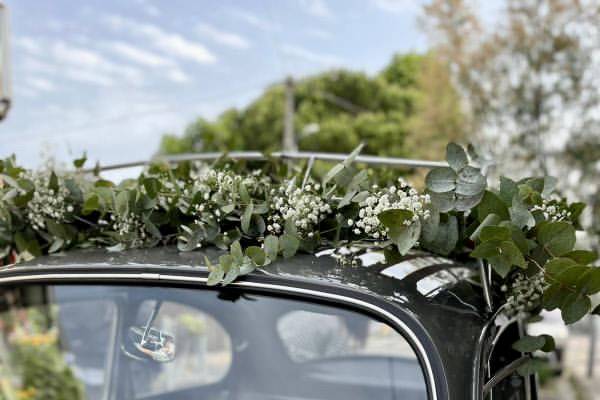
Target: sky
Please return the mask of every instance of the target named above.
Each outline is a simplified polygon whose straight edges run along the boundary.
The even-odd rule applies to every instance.
[[[60,161],[72,160],[86,150],[90,161],[105,164],[150,158],[157,149],[161,135],[166,132],[181,133],[186,124],[200,116],[212,118],[231,106],[241,107],[261,94],[266,86],[291,75],[297,77],[333,68],[341,67],[375,73],[387,63],[394,52],[417,51],[425,49],[425,38],[415,19],[421,8],[418,1],[402,0],[277,0],[216,1],[107,0],[69,1],[7,0],[10,15],[13,98],[13,107],[5,121],[0,124],[0,158],[15,153],[19,161],[29,167],[35,167],[51,156]]]

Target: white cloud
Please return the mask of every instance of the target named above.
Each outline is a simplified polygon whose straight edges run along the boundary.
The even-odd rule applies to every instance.
[[[115,80],[111,77],[103,74],[101,74],[86,70],[74,68],[69,68],[64,71],[64,77],[71,80],[83,83],[91,84],[99,86],[112,86],[115,84]]]
[[[178,68],[174,68],[167,71],[166,77],[173,82],[178,83],[186,83],[190,81],[190,77],[184,72]]]
[[[128,66],[115,63],[107,59],[97,52],[61,41],[57,41],[51,47],[51,53],[58,65],[63,65],[74,70],[67,74],[67,77],[84,82],[106,85],[113,81],[113,77],[124,78],[128,83],[139,84],[143,83],[143,74],[138,69]],[[97,75],[99,79],[94,79],[92,75]]]
[[[373,4],[377,7],[384,11],[389,12],[397,13],[414,12],[418,10],[419,6],[417,0],[372,0]]]
[[[42,48],[36,40],[30,37],[16,37],[14,43],[17,48],[22,50],[29,54],[34,55],[38,55],[42,52]]]
[[[136,2],[140,5],[143,11],[148,15],[152,17],[156,17],[160,16],[161,13],[159,9],[153,4],[146,0],[137,0]]]
[[[312,51],[296,45],[285,44],[281,47],[281,51],[285,54],[289,56],[298,58],[313,63],[325,65],[329,66],[342,64],[342,60],[338,57],[333,55],[318,53]]]
[[[216,56],[200,43],[189,40],[179,34],[166,31],[155,25],[139,22],[119,16],[111,16],[106,19],[112,28],[116,30],[124,30],[129,32],[130,34],[145,38],[153,45],[167,54],[202,64],[214,64],[217,60]]]
[[[305,9],[307,13],[320,18],[331,18],[333,15],[331,11],[327,5],[324,0],[300,0],[301,5]]]
[[[244,38],[237,34],[217,29],[213,26],[203,23],[201,23],[196,26],[196,31],[201,35],[205,36],[218,43],[227,46],[240,49],[246,49],[250,47],[250,43]]]
[[[323,30],[315,28],[310,28],[306,30],[307,35],[310,36],[314,37],[319,39],[328,40],[333,38],[333,36],[330,32]]]
[[[236,18],[256,28],[266,31],[275,31],[279,29],[278,25],[277,25],[254,14],[246,10],[236,9],[231,9],[231,14]]]
[[[173,61],[149,51],[145,50],[124,42],[118,41],[107,43],[107,47],[112,51],[126,58],[135,63],[149,67],[156,67],[171,66],[175,63]]]
[[[47,92],[51,92],[55,90],[55,85],[49,80],[45,78],[37,77],[30,77],[26,79],[26,84],[31,88],[38,91]]]

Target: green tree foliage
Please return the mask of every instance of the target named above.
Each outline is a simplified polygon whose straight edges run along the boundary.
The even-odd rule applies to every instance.
[[[389,65],[373,77],[363,73],[344,70],[331,71],[299,80],[295,86],[295,127],[300,149],[330,152],[349,152],[362,142],[366,143],[365,153],[380,155],[417,157],[434,159],[443,157],[444,146],[450,140],[458,140],[466,133],[466,127],[457,94],[450,81],[448,69],[434,55],[407,54],[394,56]],[[247,150],[274,151],[280,149],[284,115],[284,87],[279,84],[270,87],[257,99],[242,110],[231,109],[224,112],[213,122],[200,117],[188,126],[182,136],[170,134],[163,137],[160,152],[164,154],[205,151]]]

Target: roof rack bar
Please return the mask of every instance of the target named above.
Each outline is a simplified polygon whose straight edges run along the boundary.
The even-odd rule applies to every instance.
[[[180,162],[191,161],[212,161],[225,156],[235,160],[246,160],[250,161],[259,160],[265,160],[269,157],[291,160],[303,160],[342,161],[346,159],[347,154],[339,153],[303,152],[274,152],[267,156],[263,153],[255,151],[234,151],[230,152],[214,152],[181,154],[165,156],[158,156],[150,160],[137,161],[125,163],[114,164],[92,168],[84,169],[83,172],[105,171],[145,166],[154,161],[162,161],[175,164]],[[371,165],[410,168],[424,168],[428,169],[439,167],[448,166],[445,162],[418,160],[400,158],[363,155],[356,156],[355,162],[364,163]]]

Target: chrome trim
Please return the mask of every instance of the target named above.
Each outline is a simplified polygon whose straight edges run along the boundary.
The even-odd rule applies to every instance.
[[[492,301],[490,284],[491,280],[491,269],[490,265],[484,262],[483,260],[479,259],[478,262],[480,269],[480,273],[482,282],[484,297],[488,311],[491,312],[493,311],[493,305]]]
[[[284,160],[302,160],[343,161],[347,158],[347,154],[341,153],[305,152],[300,151],[286,152],[275,152],[270,154],[266,154],[256,151],[233,151],[231,152],[217,152],[193,153],[164,156],[158,156],[151,160],[143,160],[95,167],[81,170],[82,172],[91,173],[95,171],[106,171],[111,170],[145,166],[153,162],[158,162],[162,161],[172,164],[188,161],[213,161],[225,156],[235,160],[262,161],[272,158],[278,158]],[[431,168],[448,166],[446,162],[407,159],[394,157],[387,157],[364,155],[358,155],[354,162],[384,166],[414,168]]]
[[[324,299],[339,301],[366,309],[392,322],[404,334],[411,340],[425,367],[426,379],[431,390],[432,400],[438,400],[437,387],[431,362],[420,339],[403,321],[389,311],[365,301],[346,296],[334,294],[313,290],[284,285],[260,283],[256,282],[238,281],[228,286],[276,290],[303,295],[308,295]],[[150,280],[189,282],[206,284],[208,278],[180,275],[148,273],[49,273],[43,274],[27,275],[0,277],[0,284],[26,281],[27,282],[54,279],[90,280],[101,279],[140,279],[146,281]]]

